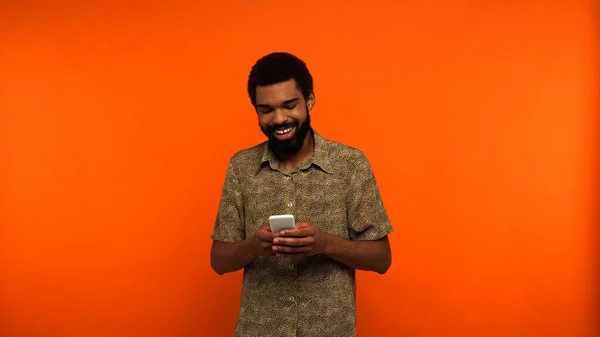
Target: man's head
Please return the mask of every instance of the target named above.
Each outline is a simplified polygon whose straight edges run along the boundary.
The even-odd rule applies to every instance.
[[[259,125],[262,131],[268,138],[269,146],[275,151],[281,154],[287,155],[295,153],[301,148],[310,129],[310,119],[309,112],[315,103],[312,77],[304,62],[295,56],[288,53],[271,53],[258,60],[251,70],[248,81],[248,93],[258,116]]]

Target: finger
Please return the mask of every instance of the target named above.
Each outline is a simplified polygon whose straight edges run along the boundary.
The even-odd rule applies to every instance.
[[[292,229],[283,231],[279,233],[282,237],[305,237],[309,235],[310,235],[310,229],[306,228],[295,228],[297,229]]]
[[[296,247],[285,246],[273,245],[273,250],[277,253],[283,253],[292,254],[305,253],[309,252],[311,247],[306,246]]]
[[[261,231],[258,236],[261,241],[269,242],[273,242],[273,240],[277,237],[281,236],[280,235],[279,233],[275,233],[263,231]]]
[[[274,245],[286,246],[297,247],[313,245],[311,244],[314,242],[313,237],[308,236],[310,237],[294,238],[276,238],[272,241]]]

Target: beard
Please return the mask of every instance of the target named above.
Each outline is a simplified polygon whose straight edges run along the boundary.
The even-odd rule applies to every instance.
[[[291,155],[297,153],[303,145],[306,137],[311,128],[310,121],[310,116],[307,109],[307,119],[301,124],[296,120],[282,124],[272,125],[265,129],[261,127],[261,130],[268,139],[268,147],[275,153],[283,155]],[[296,127],[295,135],[292,138],[282,141],[276,138],[274,135],[276,129],[286,128],[289,127]]]

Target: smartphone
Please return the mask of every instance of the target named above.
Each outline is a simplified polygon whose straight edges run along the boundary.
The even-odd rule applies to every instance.
[[[294,229],[295,227],[295,220],[293,215],[291,214],[287,214],[283,215],[273,215],[269,217],[269,221],[272,233],[276,233],[286,229]]]

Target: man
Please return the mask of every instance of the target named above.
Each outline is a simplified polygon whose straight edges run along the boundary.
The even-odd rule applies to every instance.
[[[366,270],[384,274],[391,265],[391,251],[387,235],[393,231],[370,166],[364,154],[357,149],[323,138],[311,128],[309,113],[315,104],[312,76],[303,61],[288,53],[272,53],[258,60],[249,74],[248,93],[257,114],[259,126],[269,140],[254,147],[240,151],[230,159],[212,237],[211,265],[218,275],[244,269],[241,303],[235,336],[355,336],[355,270]],[[297,228],[276,233],[271,232],[268,222],[269,215],[294,214]]]

